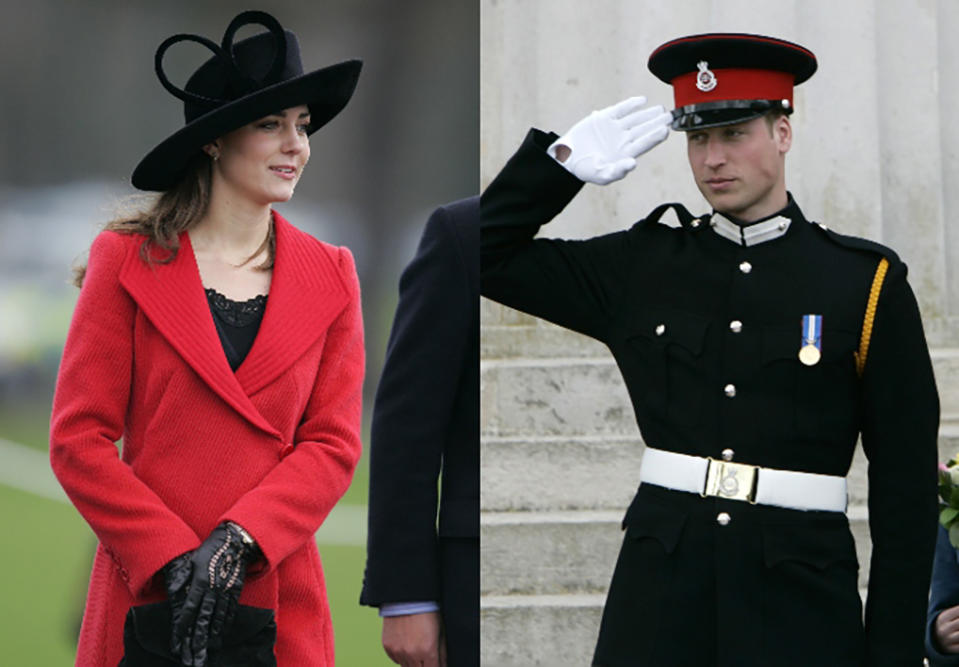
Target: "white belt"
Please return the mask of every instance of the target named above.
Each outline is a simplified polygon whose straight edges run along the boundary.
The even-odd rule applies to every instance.
[[[846,478],[813,473],[781,470],[688,455],[647,447],[643,455],[640,473],[641,482],[677,490],[750,502],[754,504],[770,505],[794,509],[844,512],[847,505]]]

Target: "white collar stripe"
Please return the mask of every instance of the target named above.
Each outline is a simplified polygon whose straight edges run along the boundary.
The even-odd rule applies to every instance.
[[[779,238],[787,232],[792,221],[784,216],[777,216],[765,221],[744,227],[738,225],[719,213],[714,213],[710,222],[711,228],[719,235],[739,245],[748,247]]]
[[[741,229],[738,225],[715,213],[712,217],[710,223],[712,229],[721,236],[739,245],[743,245]]]

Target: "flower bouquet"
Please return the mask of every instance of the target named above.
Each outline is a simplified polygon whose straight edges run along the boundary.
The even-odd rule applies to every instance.
[[[948,532],[950,543],[955,547],[959,548],[959,453],[944,464],[939,463],[939,482],[940,510],[939,519],[940,523]]]

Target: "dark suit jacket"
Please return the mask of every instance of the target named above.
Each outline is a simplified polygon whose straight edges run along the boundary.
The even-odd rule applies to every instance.
[[[687,665],[900,667],[920,664],[928,582],[935,536],[938,399],[917,305],[906,279],[906,267],[889,248],[841,235],[807,222],[794,202],[780,214],[790,219],[781,236],[749,247],[729,241],[711,228],[709,215],[695,220],[681,208],[681,228],[659,224],[655,214],[626,230],[582,241],[533,238],[583,185],[544,153],[555,136],[535,131],[483,194],[481,204],[481,290],[485,296],[601,340],[609,347],[623,375],[645,443],[653,447],[717,460],[725,448],[734,449],[736,461],[765,467],[841,476],[847,473],[860,432],[869,463],[869,509],[873,551],[864,628],[857,586],[857,559],[846,517],[840,512],[804,512],[642,485],[624,520],[626,536],[607,599],[595,660],[599,665]],[[854,358],[873,275],[883,256],[891,263],[881,293],[864,375],[857,377]],[[811,367],[799,362],[803,314],[822,315],[822,360]],[[731,522],[717,523],[720,512],[729,514]]]
[[[935,620],[940,612],[949,607],[959,605],[959,561],[957,561],[957,551],[949,541],[947,532],[940,525],[937,539],[930,592],[926,638],[926,649],[931,667],[959,667],[959,654],[943,654],[933,638],[933,631]]]
[[[443,563],[437,537],[474,539],[478,551],[479,495],[478,196],[439,208],[427,222],[416,256],[405,270],[400,281],[400,298],[389,342],[386,362],[375,399],[371,436],[368,556],[361,603],[374,606],[386,602],[441,600],[445,588],[443,581],[455,571],[458,590],[470,597],[463,605],[478,609],[478,568],[460,561]],[[437,484],[442,469],[441,492]]]

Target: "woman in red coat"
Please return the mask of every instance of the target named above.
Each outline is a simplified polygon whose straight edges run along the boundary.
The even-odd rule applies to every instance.
[[[314,240],[271,210],[271,203],[288,200],[309,156],[309,134],[333,118],[348,103],[361,65],[352,60],[303,75],[295,36],[263,12],[244,12],[231,22],[221,45],[195,35],[176,35],[160,45],[155,64],[162,85],[185,102],[186,125],[151,151],[132,174],[135,187],[161,192],[152,208],[132,220],[115,221],[94,240],[60,367],[51,425],[51,463],[64,489],[99,538],[80,638],[76,665],[135,665],[165,653],[185,664],[333,666],[333,635],[314,533],[347,488],[360,453],[359,435],[364,357],[358,283],[350,251]],[[172,44],[185,40],[204,44],[214,53],[180,91],[162,73],[163,55]],[[269,30],[233,44],[235,30],[251,22]]]

